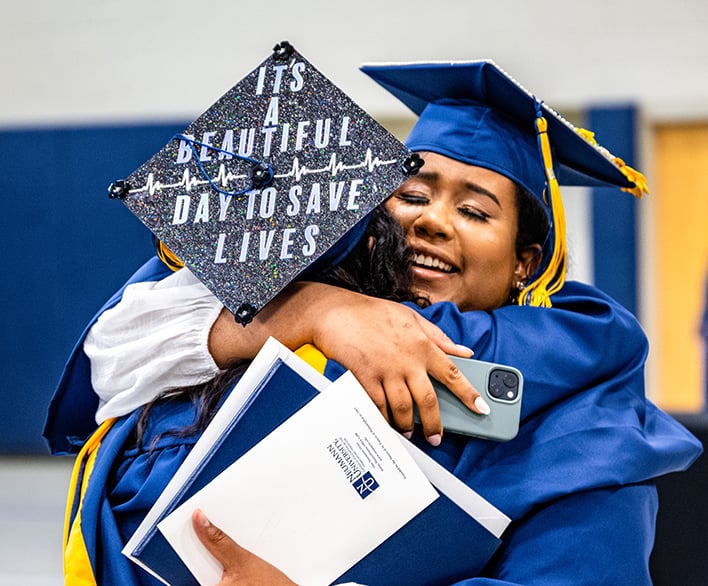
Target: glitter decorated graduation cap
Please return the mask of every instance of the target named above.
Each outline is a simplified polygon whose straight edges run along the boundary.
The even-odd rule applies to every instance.
[[[647,189],[644,177],[595,142],[592,133],[575,127],[556,112],[537,99],[491,60],[476,61],[380,64],[364,64],[361,69],[410,108],[419,118],[405,143],[412,151],[431,151],[459,161],[493,170],[515,181],[544,203],[551,222],[551,234],[544,246],[544,258],[540,268],[519,297],[519,304],[550,306],[550,295],[560,289],[564,283],[566,263],[565,223],[559,184],[586,186],[617,186],[640,197]]]
[[[215,102],[212,106],[131,175],[110,185],[109,194],[118,198],[155,234],[161,257],[174,267],[187,266],[244,325],[290,282],[315,263],[337,263],[363,233],[369,212],[387,198],[420,164],[404,146],[286,42],[277,44],[271,55]]]

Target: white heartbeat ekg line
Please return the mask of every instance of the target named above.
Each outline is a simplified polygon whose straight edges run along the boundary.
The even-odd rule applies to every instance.
[[[334,177],[342,171],[366,168],[370,172],[379,167],[395,164],[398,159],[384,160],[373,156],[371,149],[367,149],[363,161],[348,166],[339,160],[336,153],[332,154],[329,162],[324,168],[310,169],[304,165],[300,165],[299,159],[295,157],[292,162],[291,169],[286,173],[273,175],[277,179],[293,177],[299,182],[303,176],[328,172]],[[140,188],[130,189],[129,194],[148,192],[150,196],[160,189],[170,189],[183,187],[187,192],[198,186],[211,183],[219,185],[225,189],[232,180],[248,178],[247,174],[234,174],[227,170],[224,164],[222,163],[216,176],[212,180],[199,178],[191,174],[189,168],[185,168],[182,178],[179,182],[168,184],[154,179],[154,174],[149,172],[145,185]]]

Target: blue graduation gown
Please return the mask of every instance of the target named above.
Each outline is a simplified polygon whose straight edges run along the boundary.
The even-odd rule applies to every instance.
[[[490,313],[476,312],[461,313],[452,303],[437,304],[421,312],[455,340],[474,349],[476,358],[512,365],[523,371],[525,380],[521,427],[516,439],[504,443],[448,435],[439,448],[432,448],[420,438],[415,439],[422,448],[514,520],[502,546],[488,570],[490,576],[509,582],[523,584],[650,584],[648,561],[653,544],[657,499],[653,478],[689,467],[702,451],[701,443],[682,426],[646,399],[644,389],[644,365],[649,342],[633,315],[605,294],[590,286],[569,282],[553,299],[553,309],[507,306]],[[462,583],[479,584],[478,579]]]
[[[182,399],[158,405],[152,412],[141,446],[135,446],[135,426],[139,415],[138,411],[109,423],[110,428],[98,445],[94,465],[90,464],[90,454],[79,453],[75,467],[78,478],[88,477],[88,484],[82,488],[79,481],[71,487],[65,541],[64,570],[66,583],[88,585],[119,584],[123,586],[155,586],[164,584],[120,553],[122,549],[184,460],[198,438],[194,436],[184,438],[161,434],[166,430],[177,429],[193,423],[195,409],[190,401]]]
[[[686,469],[701,454],[701,445],[687,430],[645,398],[643,366],[649,344],[633,316],[599,290],[577,283],[568,283],[553,299],[553,308],[505,307],[493,312],[459,312],[452,303],[439,303],[420,311],[457,342],[474,348],[476,358],[513,365],[524,373],[525,387],[519,435],[504,443],[446,434],[440,447],[432,448],[421,437],[413,436],[418,445],[514,520],[483,577],[471,577],[458,584],[649,584],[648,562],[653,540],[658,495],[652,481],[663,474]],[[87,495],[98,491],[103,504],[96,526],[114,525],[119,536],[98,544],[93,555],[100,570],[112,556],[119,556],[122,544],[186,455],[190,441],[150,454],[127,455],[115,450],[105,459],[117,475],[91,478]],[[58,451],[72,445],[61,433],[72,434],[71,425],[56,419],[66,401],[79,401],[86,388],[82,363],[74,357],[60,383],[47,424],[47,437]],[[327,374],[333,378],[342,370],[336,363],[328,363]],[[176,421],[167,416],[154,429],[166,429]],[[119,482],[106,488],[101,484],[112,477]]]

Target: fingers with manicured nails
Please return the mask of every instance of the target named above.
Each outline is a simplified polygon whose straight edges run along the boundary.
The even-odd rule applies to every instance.
[[[431,362],[428,369],[431,375],[434,378],[446,387],[454,394],[469,408],[475,412],[487,416],[490,412],[490,407],[474,386],[469,382],[456,365],[448,356],[441,352],[431,357]]]
[[[414,402],[418,409],[424,433],[430,443],[438,445],[442,431],[437,400],[429,375],[437,379],[477,412],[484,412],[484,406],[475,389],[461,374],[446,354],[470,358],[472,350],[456,344],[439,328],[426,320],[410,308],[397,303],[346,292],[346,303],[330,304],[322,308],[318,327],[312,341],[328,356],[352,371],[382,413],[396,429],[404,433],[412,431]]]

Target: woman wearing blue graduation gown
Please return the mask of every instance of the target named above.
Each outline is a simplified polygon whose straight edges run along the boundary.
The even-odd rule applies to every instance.
[[[439,302],[418,311],[444,330],[455,342],[474,348],[476,358],[513,365],[524,373],[525,389],[519,435],[506,443],[446,434],[440,446],[433,447],[416,431],[412,440],[513,520],[501,546],[485,570],[483,576],[457,576],[444,583],[467,584],[585,584],[650,583],[648,560],[652,545],[657,504],[655,477],[687,468],[701,452],[700,444],[680,425],[645,398],[643,366],[648,349],[646,337],[632,315],[597,289],[577,283],[561,283],[555,292],[547,280],[544,288],[552,307],[506,305],[490,311],[460,311],[453,303]],[[122,418],[110,428],[99,450],[78,521],[85,528],[96,526],[92,538],[82,540],[99,581],[139,581],[141,573],[117,552],[185,457],[191,441],[162,435],[150,453],[150,439],[189,420],[193,414],[190,403],[164,404],[153,411],[142,449],[124,452],[135,422],[135,414]],[[55,416],[87,374],[76,367],[89,366],[80,358],[69,366],[53,407]],[[65,443],[72,428],[51,415],[48,435],[57,433]],[[437,152],[434,145],[416,142],[415,137],[408,142],[413,149]],[[333,377],[342,367],[328,362],[325,373]],[[396,575],[380,576],[382,584],[396,584]],[[446,137],[443,155],[452,156],[446,149],[455,138]],[[441,118],[436,118],[434,135],[438,135]],[[551,269],[551,285],[559,268]],[[150,279],[149,270],[139,278]],[[554,211],[554,227],[560,222]],[[485,158],[489,148],[481,146]],[[436,539],[434,534],[420,539]]]

